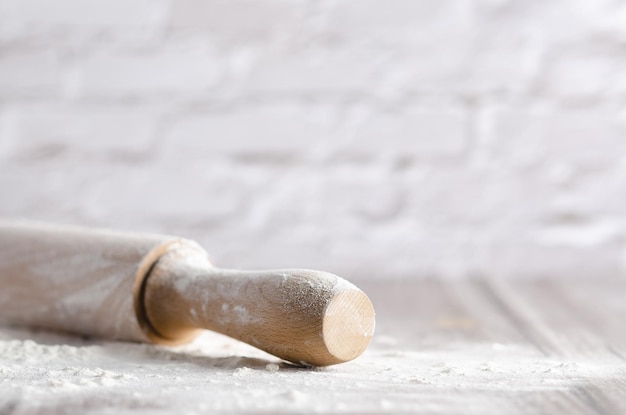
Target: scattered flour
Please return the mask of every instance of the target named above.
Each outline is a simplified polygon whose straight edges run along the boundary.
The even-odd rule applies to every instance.
[[[267,371],[272,372],[274,373],[279,371],[280,367],[278,364],[272,363],[268,363],[265,367]]]
[[[241,378],[242,377],[248,377],[253,375],[255,371],[254,370],[244,366],[245,367],[240,367],[235,369],[233,373],[233,376]]]
[[[484,343],[448,344],[445,349],[418,349],[415,338],[409,341],[383,334],[379,342],[375,336],[372,346],[361,358],[345,364],[321,369],[294,367],[247,345],[207,331],[194,342],[186,346],[171,348],[142,344],[93,341],[47,332],[0,327],[0,414],[17,413],[63,413],[70,412],[90,414],[149,413],[388,413],[485,413],[503,403],[499,397],[573,389],[582,384],[593,384],[607,378],[622,379],[626,378],[626,364],[613,356],[591,360],[583,356],[567,360],[544,357],[537,350],[515,345]],[[460,398],[470,393],[474,399],[470,408]]]

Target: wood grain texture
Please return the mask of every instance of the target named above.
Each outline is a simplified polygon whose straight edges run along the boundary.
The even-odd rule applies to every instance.
[[[374,282],[361,284],[378,308],[378,341],[374,340],[372,349],[406,357],[406,365],[399,361],[396,370],[408,379],[419,379],[420,386],[406,386],[412,391],[396,396],[398,402],[413,402],[404,406],[409,413],[472,413],[545,414],[558,413],[599,415],[626,413],[626,300],[626,282],[622,279],[574,280],[556,279],[525,280],[479,279],[452,281],[428,280],[388,283]],[[420,364],[411,361],[418,357]]]
[[[0,413],[66,413],[68,408],[84,413],[126,413],[139,411],[147,413],[210,413],[221,414],[254,413],[346,413],[467,415],[478,414],[544,415],[549,414],[600,415],[626,413],[626,300],[626,279],[599,278],[594,280],[546,279],[529,281],[484,279],[462,280],[371,280],[358,283],[370,296],[377,312],[377,328],[371,345],[358,360],[325,369],[300,369],[280,362],[274,372],[267,369],[268,363],[276,362],[241,344],[203,335],[194,343],[174,349],[135,344],[88,341],[47,333],[0,328],[0,381]],[[69,366],[68,388],[60,389],[57,378]],[[93,386],[100,378],[92,374],[100,369],[110,373],[107,382]],[[45,399],[45,406],[37,406],[32,398]]]
[[[188,247],[182,247],[162,255],[146,280],[145,295],[146,315],[154,330],[153,341],[166,344],[175,343],[194,337],[201,328],[209,329],[243,341],[286,360],[307,365],[324,366],[352,360],[361,354],[370,342],[374,331],[374,310],[367,296],[355,286],[332,274],[309,270],[242,271],[213,268],[205,253]]]
[[[368,297],[353,285],[332,274],[308,270],[248,272],[217,269],[210,263],[206,252],[194,242],[166,236],[136,235],[35,224],[15,224],[0,224],[0,318],[6,322],[66,331],[112,339],[155,342],[170,345],[188,343],[205,327],[249,343],[284,359],[308,365],[328,365],[348,361],[360,355],[370,342],[374,329],[374,311]]]
[[[140,235],[25,222],[0,223],[0,319],[6,323],[20,324],[120,340],[148,341],[137,317],[137,293],[144,275],[156,259],[171,246],[181,243],[177,238],[159,235]]]

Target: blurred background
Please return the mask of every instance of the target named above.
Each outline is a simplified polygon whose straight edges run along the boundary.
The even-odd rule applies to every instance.
[[[505,278],[622,276],[626,269],[626,1],[430,0],[104,0],[0,0],[0,215],[126,230],[173,233],[199,240],[219,266],[244,268],[303,267],[324,269],[352,279],[460,278],[478,276]]]

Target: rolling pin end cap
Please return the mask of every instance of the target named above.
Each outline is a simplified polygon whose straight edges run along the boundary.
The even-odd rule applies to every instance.
[[[336,294],[331,298],[325,310],[322,325],[322,335],[329,354],[336,359],[332,364],[350,361],[361,355],[370,343],[375,329],[375,313],[372,303],[365,293],[350,284],[349,288],[337,290]]]

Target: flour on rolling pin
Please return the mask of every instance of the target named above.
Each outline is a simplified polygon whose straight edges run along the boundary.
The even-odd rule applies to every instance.
[[[264,271],[246,271],[219,269],[211,264],[205,251],[194,241],[169,236],[138,235],[27,223],[0,223],[0,319],[6,322],[55,329],[120,340],[140,341],[174,345],[191,341],[203,329],[210,329],[246,342],[286,360],[311,365],[328,365],[348,361],[360,355],[370,342],[374,329],[374,311],[368,297],[350,282],[325,272],[299,269]]]

